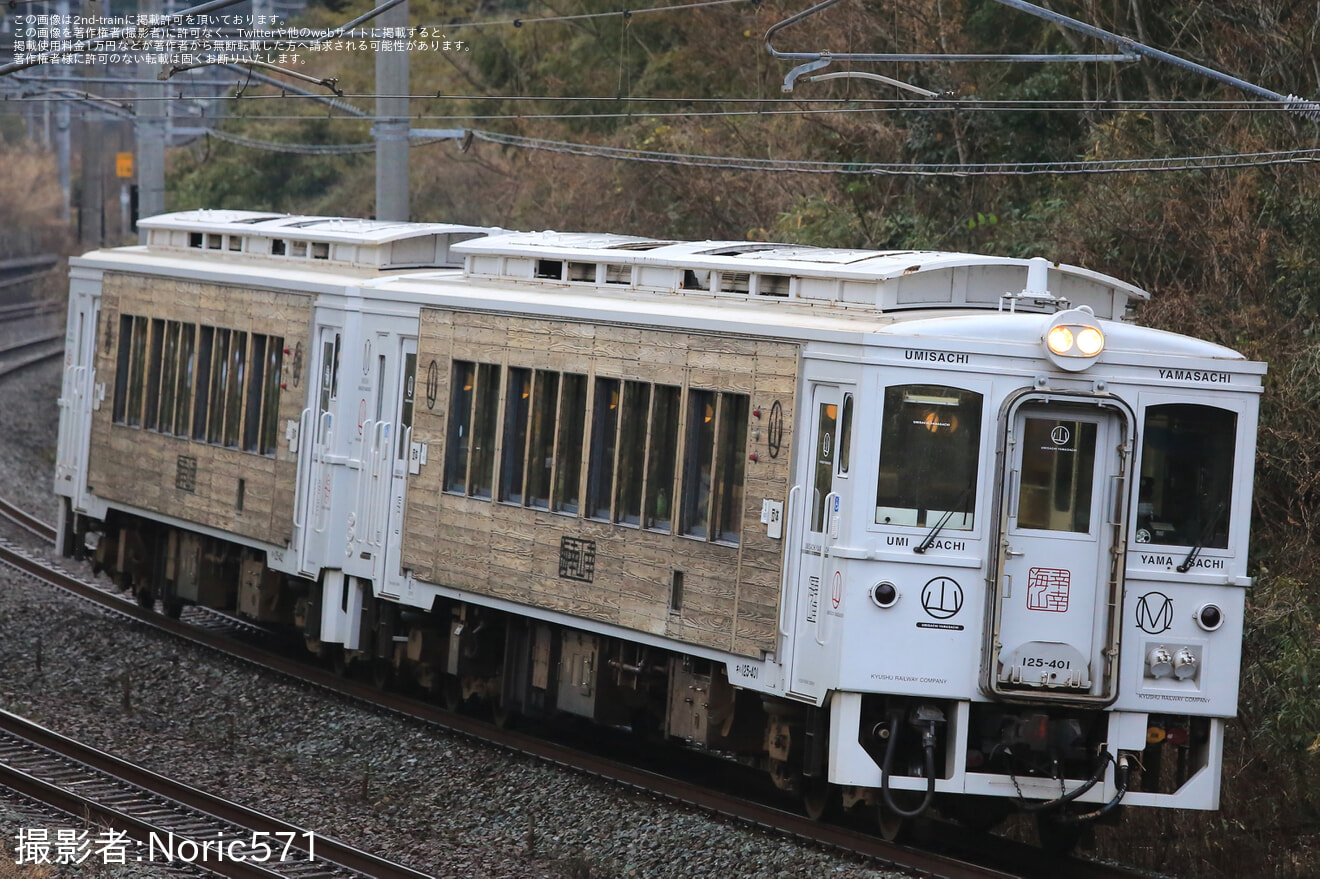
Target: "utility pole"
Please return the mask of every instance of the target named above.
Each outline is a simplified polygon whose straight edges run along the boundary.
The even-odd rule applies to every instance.
[[[136,172],[139,194],[139,213],[141,217],[151,217],[165,212],[165,190],[164,175],[166,128],[166,84],[162,81],[158,84],[143,84],[136,87],[138,96],[143,99],[136,102],[134,133],[136,144]],[[161,0],[137,0],[140,16],[152,16],[162,14]]]
[[[104,188],[106,157],[106,137],[108,129],[101,111],[95,106],[88,104],[79,109],[79,150],[81,158],[81,180],[79,206],[79,229],[80,243],[89,248],[99,248],[105,243],[104,200]],[[94,80],[101,74],[96,65],[89,65],[86,71],[88,91],[94,94],[99,92]]]
[[[56,109],[55,134],[59,182],[62,196],[61,207],[61,219],[67,225],[71,219],[71,125],[69,105],[67,101],[58,101]],[[56,9],[61,22],[68,22],[69,10],[69,0],[59,0]],[[62,73],[68,70],[67,65],[59,65],[57,69]]]
[[[378,50],[376,54],[376,93],[381,96],[376,99],[376,122],[372,129],[376,142],[376,219],[408,221],[410,216],[409,193],[409,100],[409,61],[406,36],[398,39],[390,38],[391,49],[387,51]],[[405,1],[381,14],[377,20],[382,28],[407,28],[409,21],[409,4]]]

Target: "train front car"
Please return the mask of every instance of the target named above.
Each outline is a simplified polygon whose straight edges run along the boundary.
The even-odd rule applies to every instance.
[[[497,717],[572,715],[740,758],[819,812],[832,801],[875,810],[886,833],[932,805],[982,824],[1018,807],[1038,812],[1055,842],[1119,804],[1209,809],[1217,807],[1225,721],[1236,712],[1257,402],[1265,367],[1215,345],[1130,324],[1127,306],[1145,292],[1080,267],[964,254],[835,250],[746,242],[694,242],[196,211],[144,221],[145,246],[102,251],[74,260],[56,483],[65,551],[85,550],[148,604],[206,604],[300,630],[309,647],[347,667],[368,665],[381,683],[403,676],[454,705],[484,701]]]
[[[628,723],[758,763],[814,813],[838,796],[847,807],[875,807],[886,831],[934,804],[982,823],[1018,805],[1051,818],[1112,814],[1117,803],[1209,809],[1217,806],[1224,720],[1235,713],[1260,365],[1221,347],[1127,323],[1128,304],[1147,295],[1122,281],[1075,267],[962,254],[831,250],[740,242],[685,243],[548,233],[489,237],[457,246],[467,256],[463,281],[425,286],[435,304],[422,310],[417,363],[428,373],[426,407],[418,407],[413,440],[430,460],[409,481],[401,556],[403,601],[441,616],[408,635],[409,651],[462,695],[531,715],[571,712],[605,723]],[[1044,821],[1052,840],[1066,842],[1079,823]]]
[[[1028,264],[933,255],[905,255],[906,266],[881,281],[879,297],[909,308],[850,352],[807,344],[803,352],[799,449],[788,530],[783,649],[786,694],[829,706],[829,781],[844,788],[845,801],[876,803],[887,826],[936,802],[973,821],[989,821],[1016,806],[1041,813],[1045,833],[1066,839],[1080,818],[1101,817],[1120,804],[1212,809],[1218,805],[1224,724],[1236,711],[1258,394],[1264,368],[1223,347],[1123,322],[1126,299],[1145,295],[1113,279],[1035,259]],[[921,312],[937,301],[982,312]]]

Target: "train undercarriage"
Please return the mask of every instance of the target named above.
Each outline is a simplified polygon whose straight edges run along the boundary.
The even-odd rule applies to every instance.
[[[266,566],[263,551],[114,511],[103,524],[78,517],[65,532],[65,554],[84,556],[145,607],[160,606],[172,618],[190,604],[226,611],[301,638],[310,652],[345,674],[362,674],[380,686],[408,686],[454,710],[485,709],[500,726],[519,719],[579,718],[601,726],[630,730],[638,741],[678,743],[756,768],[782,793],[799,799],[812,818],[840,809],[870,812],[882,836],[893,839],[904,829],[906,819],[933,809],[974,829],[987,830],[1018,810],[1037,814],[1042,842],[1058,850],[1071,847],[1085,828],[1076,815],[1114,819],[1121,809],[1073,805],[1067,793],[1104,775],[1108,761],[1123,758],[1125,783],[1135,791],[1175,792],[1203,762],[1209,722],[1200,718],[1152,716],[1146,750],[1110,755],[1106,748],[1107,719],[1104,711],[987,703],[973,703],[963,759],[967,771],[1026,779],[1059,779],[1060,799],[1042,804],[1022,798],[935,794],[935,779],[950,778],[955,738],[950,728],[956,702],[875,693],[863,697],[857,742],[888,778],[927,779],[926,791],[844,786],[828,783],[830,703],[821,708],[732,686],[721,663],[461,602],[439,600],[426,611],[367,595],[362,602],[357,642],[351,650],[321,638],[322,602],[348,595],[345,589],[276,572]]]

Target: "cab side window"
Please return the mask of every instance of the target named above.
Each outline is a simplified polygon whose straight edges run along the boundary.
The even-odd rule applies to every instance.
[[[981,441],[982,394],[957,388],[931,385],[899,385],[885,389],[875,520],[876,524],[926,527],[943,521],[945,530],[973,530]]]
[[[1227,548],[1234,465],[1237,416],[1233,411],[1197,404],[1172,404],[1147,407],[1144,420],[1135,543]]]

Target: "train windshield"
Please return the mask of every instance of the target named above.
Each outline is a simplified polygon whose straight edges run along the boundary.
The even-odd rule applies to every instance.
[[[1193,404],[1171,404],[1148,407],[1145,419],[1135,541],[1139,543],[1226,548],[1228,543],[1237,415],[1229,410]]]
[[[943,521],[944,530],[973,530],[981,440],[982,394],[956,388],[927,385],[902,385],[885,389],[875,523],[924,527]]]

